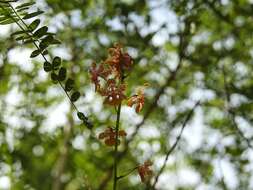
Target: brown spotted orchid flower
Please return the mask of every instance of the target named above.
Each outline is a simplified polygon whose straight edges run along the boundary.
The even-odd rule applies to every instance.
[[[108,127],[105,131],[99,134],[99,139],[104,140],[105,144],[108,146],[114,146],[116,142],[116,133],[114,129],[110,127]],[[121,137],[125,137],[127,135],[125,131],[123,130],[119,130],[118,132],[118,136]],[[118,140],[118,144],[120,144],[120,140]]]
[[[105,60],[105,64],[107,64],[111,66],[113,68],[119,73],[121,72],[121,68],[120,61],[122,52],[122,48],[119,44],[115,44],[117,45],[114,45],[114,47],[109,49],[108,54],[109,52],[109,57]]]
[[[106,97],[104,101],[105,104],[111,105],[115,106],[120,104],[122,101],[122,100],[126,98],[125,94],[124,96],[125,86],[124,84],[117,85],[115,80],[113,79],[111,79],[107,81],[107,85],[105,89],[102,92],[101,90],[101,95]]]
[[[150,168],[152,166],[152,162],[148,160],[149,161],[145,161],[143,165],[138,166],[138,168],[137,169],[142,182],[144,182],[144,183],[150,180],[151,176],[152,176],[153,172]]]
[[[92,63],[92,66],[90,70],[91,78],[92,81],[95,85],[95,91],[98,91],[100,88],[99,77],[104,78],[102,79],[106,79],[110,73],[110,72],[107,68],[106,70],[103,64],[99,64],[97,67],[96,63]]]
[[[145,99],[144,94],[144,87],[139,87],[136,94],[132,96],[128,99],[127,104],[128,106],[133,107],[135,104],[135,109],[138,114],[142,109],[143,108]]]
[[[116,76],[120,76],[122,72],[122,70],[129,70],[130,68],[133,64],[133,60],[131,56],[127,53],[124,53],[121,45],[119,44],[115,44],[114,47],[109,49],[109,56],[106,60],[105,63],[110,65],[112,68],[112,69],[116,75]]]
[[[129,70],[133,64],[133,60],[131,56],[127,53],[124,53],[121,57],[121,61],[123,69],[125,70]]]

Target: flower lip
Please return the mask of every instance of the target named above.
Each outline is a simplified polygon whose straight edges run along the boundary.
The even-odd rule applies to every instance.
[[[96,62],[95,64],[93,61],[92,66],[90,70],[91,78],[92,81],[95,85],[95,91],[98,91],[100,89],[100,85],[99,81],[100,83],[99,77],[104,78],[102,79],[106,79],[110,74],[110,71],[109,70],[105,68],[103,64],[99,64],[97,67]]]
[[[148,161],[145,161],[143,165],[138,166],[138,168],[137,169],[142,182],[146,182],[149,181],[153,174],[153,171],[149,168],[152,166],[152,162],[150,160],[146,160]]]
[[[140,87],[137,89],[137,93],[129,98],[127,102],[127,105],[131,107],[133,107],[135,104],[135,109],[138,114],[143,108],[145,100],[144,91],[145,86],[146,88],[146,83],[144,86]]]
[[[104,140],[104,143],[108,146],[114,146],[116,142],[116,133],[115,129],[111,128],[113,127],[107,127],[105,131],[100,133],[98,137],[100,140]],[[118,136],[120,137],[124,137],[128,134],[123,130],[119,130],[118,132]],[[118,144],[120,144],[120,140],[118,140]]]

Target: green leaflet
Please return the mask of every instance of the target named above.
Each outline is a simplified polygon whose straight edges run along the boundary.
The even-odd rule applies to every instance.
[[[36,38],[40,38],[45,35],[47,34],[48,28],[47,26],[44,26],[38,29],[38,30],[34,32],[33,36]]]
[[[75,92],[71,95],[71,101],[74,102],[78,100],[81,94],[79,94],[81,93],[77,91]]]
[[[32,31],[36,30],[40,23],[41,22],[40,19],[37,19],[35,20],[27,27]]]
[[[26,20],[27,19],[28,19],[32,18],[44,13],[43,11],[38,10],[38,11],[27,14],[22,18]]]

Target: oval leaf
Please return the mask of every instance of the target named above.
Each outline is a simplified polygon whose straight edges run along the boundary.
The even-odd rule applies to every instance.
[[[71,91],[73,89],[74,85],[74,80],[70,79],[67,79],[66,83],[65,84],[65,90],[67,91]]]
[[[19,41],[23,40],[21,41],[23,41],[31,38],[29,37],[31,36],[22,36],[18,37],[14,40]]]
[[[41,52],[40,50],[35,50],[31,53],[30,58],[33,58],[39,55]]]
[[[40,23],[40,19],[37,19],[33,21],[28,27],[31,31],[32,31],[36,30]]]
[[[66,78],[67,71],[66,68],[62,67],[61,67],[59,71],[58,78],[59,81],[64,81]]]
[[[52,69],[52,65],[48,62],[44,62],[44,68],[45,72],[50,72]]]
[[[80,120],[87,121],[88,118],[81,112],[78,112],[77,115]]]
[[[0,25],[7,25],[15,22],[14,21],[11,17],[10,19],[5,20],[0,22]]]
[[[43,11],[38,10],[38,11],[27,14],[22,18],[26,20],[27,19],[28,19],[32,18],[44,13]]]
[[[35,2],[31,2],[27,3],[24,3],[14,8],[19,9],[27,7],[30,8],[31,6],[35,4]]]
[[[22,43],[24,44],[27,44],[35,42],[32,40],[34,39],[28,39],[30,40],[26,40]]]
[[[79,94],[81,93],[77,91],[75,92],[71,95],[71,101],[74,102],[78,100],[81,94]]]
[[[46,50],[44,51],[43,51],[42,55],[48,55],[48,51]]]
[[[41,38],[43,36],[47,34],[48,28],[47,26],[44,26],[40,28],[36,31],[34,31],[36,32],[32,35],[37,38]]]
[[[58,81],[58,75],[54,73],[51,73],[51,78],[54,82]]]
[[[53,67],[54,70],[58,70],[61,64],[61,58],[57,56],[55,57],[54,58],[52,63]]]
[[[24,34],[28,33],[26,32],[28,31],[19,31],[12,33],[11,36],[19,35]]]
[[[52,44],[61,44],[61,42],[59,40],[55,39],[54,38],[52,42],[49,43]]]
[[[42,39],[41,43],[40,41],[40,46],[43,47],[48,47],[54,40],[53,36],[51,35],[49,35]]]
[[[50,42],[54,40],[54,37],[51,35],[50,35],[46,36],[46,37],[42,39],[42,43],[50,44]]]
[[[46,44],[42,43],[41,44],[40,42],[39,47],[41,50],[45,50],[48,46]]]

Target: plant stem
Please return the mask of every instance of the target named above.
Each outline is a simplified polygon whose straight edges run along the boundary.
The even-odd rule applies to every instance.
[[[187,115],[184,121],[183,122],[180,132],[176,139],[176,140],[169,150],[167,151],[165,159],[163,164],[155,178],[154,182],[152,186],[152,188],[148,187],[147,186],[147,190],[151,190],[149,189],[155,190],[155,187],[159,179],[165,168],[169,157],[174,150],[177,146],[179,142],[181,139],[181,137],[186,126],[190,120],[192,116],[193,115],[196,108],[200,105],[200,101],[198,101]]]
[[[116,129],[116,141],[114,149],[114,177],[113,186],[113,190],[116,190],[117,188],[117,183],[118,179],[117,174],[117,166],[118,150],[118,139],[119,135],[118,137],[119,126],[120,118],[121,108],[121,104],[119,104],[117,111]]]

